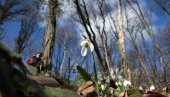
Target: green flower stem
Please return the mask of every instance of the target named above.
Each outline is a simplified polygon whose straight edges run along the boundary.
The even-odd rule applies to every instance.
[[[93,53],[91,53],[92,57],[92,61],[94,68],[93,66],[95,78],[95,85],[96,91],[99,95],[99,87],[97,75],[96,65],[95,64],[94,57]]]
[[[95,81],[98,81],[97,74],[96,65],[95,64],[93,52],[92,54],[91,52],[92,56],[92,61],[94,68],[93,66],[95,77]]]

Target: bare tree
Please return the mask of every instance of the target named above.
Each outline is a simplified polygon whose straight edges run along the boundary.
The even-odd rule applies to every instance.
[[[145,30],[149,36],[152,41],[155,51],[159,53],[160,54],[159,58],[162,59],[162,62],[160,62],[161,66],[164,66],[170,69],[170,65],[169,67],[168,62],[169,59],[166,58],[165,55],[164,51],[162,51],[158,43],[155,38],[154,33],[153,35],[154,32],[153,31],[152,24],[150,20],[144,13],[141,8],[140,4],[139,4],[138,0],[134,0],[131,2],[128,1],[130,0],[127,0],[127,2],[132,9],[136,14],[140,20],[145,29]],[[133,5],[132,7],[132,3],[137,5],[137,10]]]
[[[126,9],[128,8],[126,7],[125,8],[125,26],[126,24],[125,28],[126,36],[127,34],[126,38],[128,42],[131,46],[130,46],[136,53],[137,54],[133,55],[133,51],[131,56],[130,54],[129,57],[134,56],[136,56],[137,59],[138,57],[139,65],[140,63],[142,69],[146,75],[146,77],[149,82],[149,83],[153,83],[152,79],[151,78],[147,69],[147,66],[145,58],[146,57],[143,52],[141,48],[140,50],[141,47],[138,44],[139,41],[141,41],[139,36],[142,34],[143,28],[141,25],[141,23],[139,19],[135,16],[133,18],[129,18],[129,14],[126,13],[130,12]],[[132,73],[133,71],[134,68],[132,68],[133,62],[136,62],[133,60],[137,60],[135,59],[132,60],[134,61],[132,62],[128,61],[132,64],[129,64],[132,66],[129,66],[129,68],[131,67],[132,72],[131,70]],[[142,45],[144,45],[145,47],[146,43],[145,42],[147,41],[143,40],[144,41]],[[133,21],[135,20],[136,22],[134,23]],[[149,56],[151,55],[148,52]],[[132,75],[135,76],[139,76],[137,75]],[[125,3],[125,7],[126,5]],[[136,69],[136,66],[135,67]]]
[[[21,26],[18,37],[16,39],[16,52],[21,53],[23,52],[26,47],[30,46],[33,42],[33,39],[31,42],[31,37],[32,37],[36,29],[37,25],[36,15],[32,14],[30,15],[26,15],[22,16],[21,21]]]
[[[144,72],[147,77],[147,79],[150,83],[154,83],[161,82],[162,78],[159,77],[160,67],[163,68],[167,67],[169,68],[167,54],[166,56],[165,50],[162,49],[160,45],[157,41],[154,34],[151,21],[152,18],[148,17],[150,16],[148,15],[152,13],[149,11],[145,12],[147,11],[142,10],[142,8],[138,0],[127,0],[127,3],[131,9],[135,12],[136,15],[139,20],[141,26],[140,27],[142,28],[140,32],[140,30],[136,31],[136,33],[141,33],[137,35],[139,36],[139,37],[131,36],[131,39],[134,38],[130,43],[135,44],[137,45],[135,46],[134,47],[135,50],[136,48],[139,59],[139,62],[141,65]],[[139,47],[138,42],[134,43],[132,42],[137,40],[134,40],[138,38],[140,37],[140,38],[139,44],[141,42],[140,46]],[[134,30],[135,32],[135,30],[127,28],[127,30],[131,35]],[[149,43],[147,39],[145,39],[149,37],[150,38],[152,43]],[[139,26],[135,26],[132,28],[137,29],[138,29]],[[148,36],[146,37],[145,31],[146,32]],[[162,59],[162,64],[161,61],[159,59]],[[137,23],[136,19],[135,22],[136,23]],[[153,45],[153,47],[150,46]],[[166,72],[165,69],[164,72]],[[155,81],[156,79],[157,81]]]
[[[59,7],[58,6],[58,0],[48,0],[48,11],[49,9],[48,15],[48,19],[45,35],[44,40],[43,55],[44,60],[43,58],[43,60],[49,71],[50,69],[51,71],[52,60],[54,48],[55,37],[56,29],[56,18],[59,13],[58,11],[57,11]]]
[[[78,20],[76,16],[76,21],[77,21],[83,26],[87,36],[94,45],[96,49],[95,48],[95,53],[98,59],[99,65],[99,69],[100,67],[103,71],[107,70],[109,75],[110,71],[108,70],[113,66],[118,67],[120,64],[125,66],[123,67],[124,68],[120,67],[125,75],[130,77],[127,79],[131,79],[131,75],[135,75],[136,79],[140,77],[142,81],[147,81],[150,83],[158,83],[155,81],[161,81],[162,79],[163,78],[159,79],[160,77],[156,75],[159,73],[159,65],[162,69],[162,67],[169,67],[168,63],[169,61],[167,56],[163,49],[161,48],[156,40],[153,29],[151,19],[152,21],[152,18],[148,16],[152,13],[148,11],[147,10],[148,14],[143,10],[142,9],[141,5],[138,0],[128,0],[124,2],[128,5],[128,7],[123,5],[121,6],[120,7],[121,0],[115,4],[120,5],[117,9],[119,13],[115,15],[114,11],[110,12],[109,11],[109,4],[106,4],[107,1],[103,0],[95,0],[94,2],[90,2],[83,0],[74,0],[74,3],[80,20]],[[128,21],[123,21],[126,16],[127,15],[122,15],[122,12],[124,12],[124,8],[126,8],[126,7],[130,9],[125,9],[126,10],[131,10],[128,12],[134,12],[129,16],[130,18],[125,19]],[[163,60],[162,64],[161,64],[160,60],[159,60],[162,56]],[[115,19],[116,15],[119,16],[119,19]],[[110,26],[110,30],[106,30],[108,26]],[[92,6],[94,5],[90,3],[94,3],[98,6]],[[130,16],[132,16],[132,14],[135,15],[135,18]],[[140,73],[135,72],[137,71],[138,69]],[[150,40],[147,39],[149,36]],[[140,80],[138,80],[139,84]],[[109,37],[114,36],[111,38]],[[125,54],[127,53],[128,55]],[[164,74],[166,73],[161,73]]]
[[[101,52],[100,52],[98,44],[97,45],[96,35],[93,28],[92,27],[91,22],[90,24],[90,19],[89,14],[87,10],[86,4],[85,4],[84,0],[83,1],[82,0],[83,4],[80,4],[79,0],[75,0],[74,2],[76,6],[77,12],[79,16],[80,20],[80,23],[83,25],[86,32],[88,36],[88,37],[93,44],[94,45],[94,49],[96,53],[99,63],[100,68],[102,68],[102,73],[103,71],[104,75],[110,75],[108,65],[105,60],[106,59],[103,59]],[[83,12],[84,10],[84,14]]]
[[[23,2],[20,0],[1,0],[0,3],[0,36],[1,38],[4,34],[3,29],[1,26],[2,25],[6,22],[13,19],[15,16],[23,14],[28,11],[29,8],[24,6],[23,7]]]
[[[157,42],[158,40],[161,47],[165,52],[166,59],[167,57],[169,59],[170,52],[169,48],[170,50],[169,34],[170,36],[170,27],[168,24],[164,29],[159,31],[160,33],[156,35],[157,38]],[[166,83],[167,83],[170,78],[169,71],[168,67],[167,69],[166,66],[163,66],[163,70],[160,72],[163,72],[158,74],[160,74],[159,78],[164,80],[162,81]],[[167,61],[168,66],[170,63],[170,61]],[[163,63],[162,58],[161,60],[162,65]]]
[[[73,72],[75,68],[76,62],[78,65],[78,63],[82,61],[82,60],[79,53],[77,53],[80,49],[81,48],[77,48],[78,42],[78,37],[76,33],[77,32],[74,32],[70,31],[68,26],[67,25],[69,24],[67,24],[62,27],[58,28],[58,33],[56,35],[56,40],[55,44],[56,42],[55,49],[56,47],[55,53],[56,65],[55,70],[56,68],[56,73],[62,78],[69,79],[69,74],[70,76]],[[78,51],[76,50],[79,49]]]
[[[159,30],[160,34],[159,32],[156,36],[157,38],[157,42],[158,40],[160,45],[164,50],[165,48],[165,54],[169,54],[168,55],[170,54],[170,49],[169,51],[170,47],[169,49],[170,45],[170,41],[169,43],[170,39],[169,37],[170,33],[170,25],[169,25],[165,26],[165,28],[163,30]]]
[[[124,35],[123,27],[122,12],[122,7],[121,9],[122,5],[121,0],[117,0],[118,10],[118,25],[119,39],[119,44],[118,42],[119,46],[119,50],[122,58],[121,60],[121,64],[119,65],[121,65],[121,69],[126,78],[130,79],[129,80],[132,78],[128,78],[128,74],[127,76],[128,72],[127,61],[125,48]]]
[[[170,16],[170,1],[166,0],[155,0],[155,2],[159,5],[162,10]]]
[[[58,71],[57,72],[60,76],[61,78],[63,76],[63,72],[62,74],[59,74],[63,71],[60,69],[63,69],[63,66],[66,59],[66,55],[68,50],[68,38],[71,42],[70,35],[68,36],[69,33],[65,30],[64,29],[60,31],[60,29],[58,29],[58,32],[56,36],[56,48],[57,48],[55,57],[56,63],[56,68],[54,68]]]

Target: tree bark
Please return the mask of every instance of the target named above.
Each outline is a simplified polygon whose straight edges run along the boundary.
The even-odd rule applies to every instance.
[[[126,54],[125,50],[124,37],[123,25],[122,14],[121,5],[122,7],[121,0],[117,0],[118,8],[118,28],[119,36],[118,45],[121,56],[121,65],[120,63],[122,72],[127,79],[128,75],[127,72],[128,74],[127,69],[128,69],[127,64]]]
[[[48,15],[48,21],[45,35],[44,40],[43,54],[43,58],[44,64],[47,66],[47,70],[51,70],[52,59],[54,48],[55,37],[56,29],[56,23],[57,9],[58,5],[56,4],[58,4],[57,0],[49,0],[48,3],[49,12]]]

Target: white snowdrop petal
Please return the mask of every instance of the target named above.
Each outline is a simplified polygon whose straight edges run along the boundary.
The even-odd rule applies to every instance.
[[[118,85],[121,85],[122,87],[122,84],[119,80]]]
[[[89,43],[90,49],[92,53],[94,50],[94,45],[91,43]]]
[[[131,86],[131,82],[129,81],[128,80],[128,85]]]
[[[123,82],[124,87],[128,86],[127,85],[126,81]]]
[[[123,83],[123,84],[125,87],[130,86],[131,86],[131,82],[127,80],[126,79]]]
[[[88,40],[83,40],[80,45],[83,46],[87,43],[88,43]]]
[[[118,86],[118,82],[114,83],[117,85],[115,86]]]
[[[101,89],[104,90],[105,88],[105,86],[103,85],[101,85]]]
[[[155,90],[155,86],[152,85],[150,88],[150,92],[151,91]]]
[[[143,89],[140,85],[139,90],[143,90]]]
[[[88,49],[84,46],[83,45],[81,52],[82,56],[86,56]]]
[[[168,89],[165,87],[161,90],[166,91]]]

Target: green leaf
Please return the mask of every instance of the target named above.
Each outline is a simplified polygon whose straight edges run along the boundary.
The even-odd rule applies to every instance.
[[[107,97],[109,94],[109,88],[110,82],[110,78],[111,77],[107,76],[105,84],[105,90],[103,92],[104,97]]]
[[[99,93],[99,86],[98,82],[95,81],[95,85],[96,91],[95,89],[96,93],[100,94]]]
[[[78,65],[76,67],[78,71],[85,81],[92,81],[92,79],[90,75],[81,67]]]

